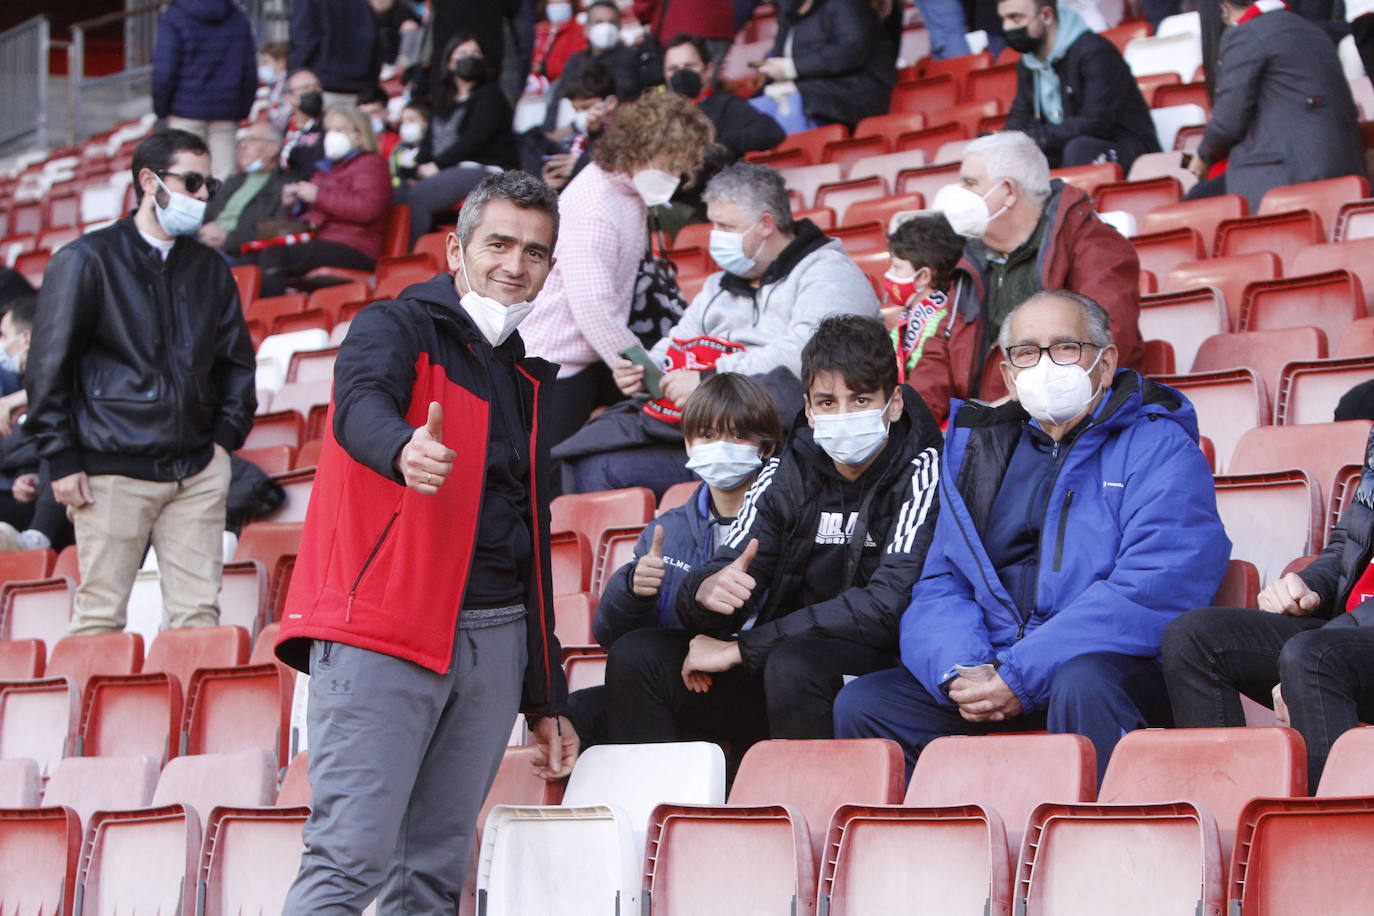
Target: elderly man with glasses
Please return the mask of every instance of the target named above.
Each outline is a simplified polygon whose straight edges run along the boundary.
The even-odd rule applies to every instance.
[[[131,168],[139,206],[131,215],[67,244],[53,256],[41,293],[25,376],[30,408],[25,426],[51,470],[54,497],[66,506],[75,527],[82,581],[76,593],[70,633],[89,634],[124,630],[130,589],[149,543],[157,551],[164,605],[172,627],[218,625],[218,598],[231,453],[243,445],[255,411],[255,359],[233,278],[222,256],[196,240],[208,201],[219,188],[204,140],[183,130],[164,130],[148,136],[135,150]]]
[[[941,735],[1048,729],[1085,735],[1094,743],[1100,777],[1117,741],[1127,730],[1168,723],[1169,705],[1159,658],[1163,630],[1179,613],[1210,602],[1224,575],[1231,547],[1217,513],[1210,469],[1200,449],[1195,411],[1179,392],[1118,367],[1109,314],[1091,299],[1069,292],[1038,293],[1010,313],[1000,329],[1001,374],[1012,396],[1005,404],[954,401],[941,472],[939,517],[925,567],[900,624],[901,667],[859,678],[841,691],[835,707],[836,737],[888,737],[903,745],[910,767],[925,744]]]

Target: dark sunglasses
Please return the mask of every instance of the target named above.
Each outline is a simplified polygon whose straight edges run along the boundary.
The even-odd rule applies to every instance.
[[[161,170],[156,173],[163,178],[170,176],[179,178],[183,182],[186,192],[193,195],[199,191],[202,186],[207,187],[209,195],[213,197],[219,190],[222,184],[220,180],[214,177],[208,177],[196,172],[177,172]]]

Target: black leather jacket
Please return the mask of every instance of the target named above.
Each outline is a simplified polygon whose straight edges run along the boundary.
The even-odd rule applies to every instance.
[[[159,481],[181,480],[198,472],[209,463],[215,442],[231,452],[243,445],[255,410],[255,357],[232,276],[222,256],[190,238],[179,239],[166,259],[142,238],[131,216],[69,243],[53,256],[44,278],[25,376],[30,408],[24,429],[36,438],[40,456],[49,462],[54,479],[80,471]]]
[[[1299,575],[1322,598],[1314,616],[1330,619],[1328,626],[1374,626],[1374,598],[1365,600],[1349,614],[1343,613],[1352,591],[1369,565],[1374,554],[1374,431],[1372,431],[1366,447],[1365,465],[1355,498],[1349,502],[1336,526],[1332,529],[1323,552]]]

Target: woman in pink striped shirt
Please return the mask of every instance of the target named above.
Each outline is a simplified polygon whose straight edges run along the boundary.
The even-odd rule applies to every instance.
[[[592,150],[592,160],[560,194],[560,229],[555,250],[555,263],[534,310],[519,328],[528,353],[560,364],[554,397],[552,442],[557,443],[581,427],[594,408],[623,398],[613,381],[610,369],[621,351],[640,342],[627,325],[637,271],[646,248],[648,207],[668,203],[682,174],[699,170],[705,150],[715,141],[711,122],[689,101],[673,94],[651,93],[619,108]]]

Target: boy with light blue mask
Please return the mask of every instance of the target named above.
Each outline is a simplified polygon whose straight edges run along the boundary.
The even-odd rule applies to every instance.
[[[613,653],[618,639],[633,630],[656,627],[671,629],[686,641],[675,607],[680,586],[694,567],[709,560],[735,521],[748,492],[766,461],[773,457],[784,435],[776,408],[766,388],[753,378],[735,373],[719,373],[703,383],[685,407],[681,422],[688,460],[685,466],[703,481],[682,504],[664,512],[646,527],[635,546],[633,558],[609,576],[591,627],[598,642]],[[606,741],[606,700],[604,687],[575,691],[569,698],[570,715],[584,747]]]

